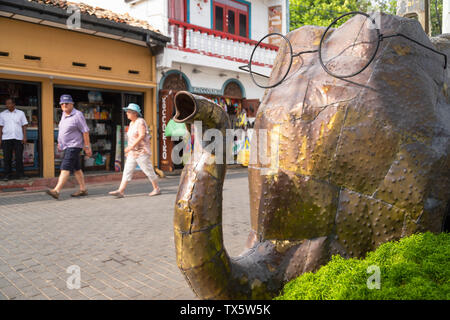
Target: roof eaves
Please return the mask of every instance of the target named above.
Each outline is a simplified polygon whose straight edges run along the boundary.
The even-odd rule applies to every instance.
[[[146,41],[150,38],[154,44],[163,46],[171,39],[157,32],[147,29],[129,25],[125,23],[121,23],[99,18],[93,15],[81,13],[81,25],[83,29],[86,29],[101,32],[133,39],[135,40]],[[60,8],[25,0],[0,0],[0,11],[10,12],[16,14],[45,20],[61,24],[65,24],[70,15],[66,10]]]

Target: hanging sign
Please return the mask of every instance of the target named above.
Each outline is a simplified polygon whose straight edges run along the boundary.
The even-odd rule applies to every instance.
[[[192,87],[192,93],[200,94],[217,95],[222,95],[222,91],[219,89],[210,88],[198,87]]]
[[[268,8],[269,12],[269,22],[269,33],[282,33],[282,9],[281,5],[277,5],[279,6],[272,6]],[[277,37],[270,37],[269,40],[269,44],[274,45],[278,45],[279,41],[275,38]]]
[[[173,97],[175,92],[171,90],[160,90],[160,104],[159,131],[159,146],[160,168],[164,171],[173,171],[174,168],[171,156],[172,151],[173,147],[173,142],[170,138],[166,137],[165,133],[167,125],[173,115],[174,108],[173,101]]]

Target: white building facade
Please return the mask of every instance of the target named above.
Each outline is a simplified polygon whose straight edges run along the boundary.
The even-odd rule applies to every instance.
[[[288,1],[282,0],[165,0],[158,23],[156,14],[151,22],[172,39],[170,44],[164,49],[164,53],[157,56],[157,64],[159,88],[159,112],[173,113],[170,96],[180,89],[203,95],[215,101],[226,109],[235,128],[246,127],[242,122],[242,113],[245,112],[245,117],[253,120],[265,90],[255,85],[247,72],[240,70],[239,66],[247,64],[255,44],[269,32],[278,32],[284,34],[288,31]],[[262,69],[267,62],[266,74],[271,72],[266,58],[276,56],[276,47],[266,44],[264,48],[265,53],[257,57]],[[245,146],[245,136],[237,141],[234,150],[236,154]],[[158,0],[152,0],[147,3],[148,9]],[[161,158],[162,170],[166,159]],[[165,126],[161,121],[161,129]]]
[[[247,63],[255,43],[270,32],[279,32],[283,34],[287,33],[287,0],[252,0],[248,1],[240,0],[167,0],[167,6],[166,23],[162,22],[161,29],[164,34],[172,38],[171,44],[166,48],[164,54],[158,57],[157,66],[161,71],[158,75],[159,80],[164,80],[162,73],[166,73],[171,70],[181,71],[189,80],[193,92],[202,91],[195,88],[213,89],[209,92],[219,92],[227,80],[236,79],[242,85],[246,99],[260,99],[263,94],[263,90],[253,84],[248,74],[237,67]],[[154,20],[153,25],[160,27]],[[158,1],[152,0],[147,5]],[[272,51],[268,45],[268,53]]]
[[[450,33],[450,0],[443,0],[443,16],[441,22],[442,20],[442,33]]]
[[[253,49],[257,42],[270,32],[287,33],[289,24],[288,17],[289,0],[111,0],[107,1],[95,0],[81,0],[81,2],[100,7],[119,13],[127,13],[135,18],[146,21],[166,35],[171,37],[171,43],[156,57],[158,89],[159,139],[159,167],[168,172],[179,167],[170,160],[171,149],[177,144],[164,136],[165,127],[174,114],[173,95],[180,90],[185,90],[208,97],[223,106],[236,124],[241,113],[245,111],[247,117],[251,122],[256,114],[264,90],[255,85],[247,72],[240,70],[239,66],[247,64]],[[270,73],[271,66],[268,57],[275,58],[277,48],[269,44],[263,44],[263,53],[254,58],[258,63],[259,71]]]

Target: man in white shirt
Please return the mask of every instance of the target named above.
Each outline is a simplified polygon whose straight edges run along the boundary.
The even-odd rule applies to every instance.
[[[4,180],[8,180],[12,178],[12,162],[13,152],[15,153],[16,163],[16,174],[19,179],[24,178],[23,155],[23,151],[24,145],[27,141],[26,134],[26,128],[28,123],[26,118],[24,112],[15,108],[15,104],[13,98],[8,98],[5,102],[7,108],[8,109],[0,113],[0,145],[3,149],[5,168]]]

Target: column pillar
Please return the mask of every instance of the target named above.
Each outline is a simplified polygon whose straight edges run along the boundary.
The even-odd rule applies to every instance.
[[[42,157],[41,157],[43,164],[43,178],[49,178],[54,177],[54,124],[53,101],[54,101],[53,94],[53,82],[49,79],[44,79],[42,83],[42,90],[41,101],[42,99],[41,113],[42,117],[41,122],[42,146]]]
[[[157,167],[157,142],[156,138],[157,134],[156,129],[156,106],[154,96],[154,89],[147,89],[144,94],[144,118],[149,128],[151,136],[152,160],[154,166]]]
[[[430,36],[431,34],[431,30],[430,7],[430,0],[398,0],[397,5],[397,15],[402,17],[413,18],[418,20],[422,26],[426,34]]]

